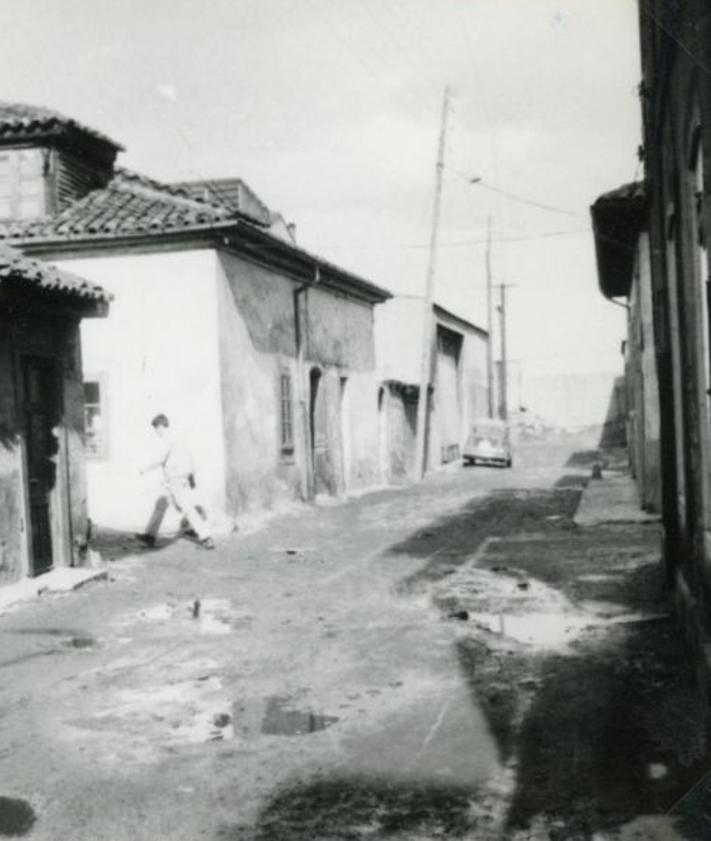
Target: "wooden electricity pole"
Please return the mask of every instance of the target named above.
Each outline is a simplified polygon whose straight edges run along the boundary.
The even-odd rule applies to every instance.
[[[500,375],[499,416],[505,422],[508,418],[507,369],[508,362],[507,360],[506,327],[506,289],[514,284],[498,284],[497,287],[500,292],[500,302],[497,308],[500,320],[500,346],[501,350]]]
[[[487,240],[485,260],[486,270],[487,319],[487,330],[488,334],[487,343],[487,381],[488,403],[488,414],[491,419],[495,416],[494,405],[494,384],[493,339],[493,306],[491,260],[491,215],[487,219]]]
[[[423,307],[421,363],[421,372],[418,396],[415,473],[416,479],[421,479],[426,472],[427,457],[429,408],[429,392],[432,364],[432,351],[434,339],[433,318],[434,287],[441,204],[442,185],[449,104],[449,88],[446,87],[444,94],[438,149],[432,226],[429,253],[429,259]]]

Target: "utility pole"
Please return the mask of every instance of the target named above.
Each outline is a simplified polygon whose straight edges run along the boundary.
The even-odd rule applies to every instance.
[[[426,454],[428,437],[427,431],[429,414],[429,391],[432,363],[432,348],[434,339],[433,318],[434,285],[440,216],[443,173],[449,103],[449,88],[445,87],[438,148],[433,215],[425,293],[423,304],[421,371],[418,399],[415,473],[416,479],[422,479],[425,473],[427,462]]]
[[[506,289],[514,284],[498,284],[497,287],[500,292],[500,302],[497,308],[500,320],[500,339],[501,355],[499,409],[500,418],[505,421],[508,419],[507,370],[506,322]]]
[[[494,418],[494,374],[493,351],[492,341],[493,337],[493,306],[491,260],[491,216],[487,217],[487,240],[485,260],[486,270],[487,318],[487,329],[488,333],[487,344],[487,381],[488,403],[488,414],[490,418]]]

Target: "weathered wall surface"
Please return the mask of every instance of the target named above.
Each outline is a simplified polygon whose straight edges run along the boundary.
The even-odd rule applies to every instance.
[[[711,17],[705,0],[682,0],[672,6],[659,0],[649,0],[640,13],[643,78],[641,102],[643,112],[646,183],[650,190],[648,196],[656,351],[660,390],[660,446],[663,475],[664,548],[669,583],[675,583],[678,609],[696,656],[701,682],[711,696],[708,648],[711,631],[711,577],[708,570],[711,559],[711,411],[707,392],[711,387],[708,290],[708,245],[711,240],[711,80],[699,69],[711,62]]]
[[[0,584],[13,582],[30,572],[26,478],[24,456],[26,434],[21,381],[21,362],[24,356],[37,356],[54,360],[60,392],[58,412],[51,420],[58,447],[53,459],[55,469],[50,497],[51,534],[54,566],[80,564],[82,560],[73,538],[85,535],[87,524],[87,507],[83,436],[83,398],[79,328],[77,320],[29,316],[20,320],[13,318],[5,320],[0,316]]]
[[[407,389],[391,384],[385,393],[387,426],[387,473],[386,480],[396,484],[406,481],[414,476],[417,418],[417,390]]]
[[[273,506],[282,500],[303,497],[306,460],[312,458],[316,493],[333,495],[375,484],[378,480],[377,443],[377,390],[375,381],[372,307],[326,289],[310,288],[301,292],[301,304],[305,312],[303,384],[300,380],[296,357],[296,318],[294,292],[301,284],[261,266],[257,266],[231,254],[220,253],[218,267],[218,309],[220,316],[221,387],[227,461],[227,496],[230,512]],[[290,374],[292,394],[293,452],[282,452],[280,432],[280,377]],[[309,426],[313,422],[313,452]],[[313,382],[315,390],[311,407]]]
[[[11,329],[9,322],[0,320],[0,585],[16,580],[24,575],[27,569],[24,545],[23,525],[24,517],[24,493],[22,485],[21,439],[16,424],[16,412],[15,375],[10,337]]]
[[[301,471],[304,459],[303,428],[297,396],[296,344],[293,295],[294,283],[264,268],[256,266],[229,254],[220,253],[217,264],[221,401],[224,423],[226,470],[226,499],[229,513],[234,515],[240,511],[271,506],[284,499],[298,497],[301,491]],[[283,454],[281,450],[279,404],[280,376],[283,372],[291,375],[293,402],[294,454]]]
[[[375,364],[374,307],[316,287],[308,290],[308,338],[306,353],[309,368],[319,367],[322,372],[321,383],[326,403],[326,436],[329,454],[320,456],[330,464],[331,480],[325,484],[331,488],[330,493],[362,489],[380,482],[381,472],[378,451],[378,387]]]
[[[411,296],[396,296],[375,308],[375,343],[379,377],[381,381],[397,381],[410,384],[419,384],[421,374],[423,302],[421,297]]]
[[[427,462],[429,470],[441,466],[445,450],[456,458],[456,449],[460,450],[476,417],[486,415],[488,411],[488,392],[486,370],[487,334],[441,308],[434,308],[433,321],[434,329],[443,328],[456,338],[459,346],[455,361],[452,356],[445,358],[433,340],[431,376],[434,388],[431,398],[427,447]],[[417,296],[397,296],[376,309],[375,318],[379,378],[383,382],[393,382],[418,387],[421,378],[422,336],[424,316],[423,299]],[[392,398],[388,418],[392,428],[388,427],[389,468],[393,482],[398,480],[404,468],[411,477],[414,466],[414,443],[408,443],[412,435],[412,401],[415,401],[414,420],[416,426],[416,396],[411,393],[405,400],[403,391],[391,389]]]
[[[430,443],[430,464],[435,466],[442,462],[443,449],[451,443],[452,433],[446,438],[443,433],[445,429],[456,429],[456,442],[460,451],[473,425],[476,418],[488,416],[488,398],[486,366],[487,339],[485,335],[443,312],[439,312],[436,317],[436,325],[459,337],[460,348],[457,362],[458,416],[444,419],[443,414],[447,411],[452,412],[452,403],[445,404],[438,393],[438,382],[435,376],[435,384]],[[442,366],[437,366],[435,371],[442,370]],[[441,359],[442,353],[437,355]]]
[[[308,314],[309,324],[307,350],[307,359],[326,365],[335,365],[348,368],[353,371],[372,371],[375,367],[374,331],[373,324],[374,318],[373,307],[316,285],[308,290]]]
[[[87,479],[84,440],[84,409],[83,368],[80,327],[77,322],[58,327],[56,343],[60,364],[61,385],[63,396],[63,411],[59,435],[61,435],[60,450],[62,454],[61,489],[66,498],[62,504],[66,506],[70,518],[71,530],[66,534],[65,547],[65,562],[79,565],[82,560],[78,550],[86,542],[88,509]]]
[[[660,429],[658,389],[654,343],[651,281],[649,258],[649,236],[645,233],[640,238],[634,277],[629,302],[626,376],[628,399],[629,429],[629,446],[632,471],[637,483],[641,502],[644,508],[651,511],[661,511],[661,483],[659,439]]]
[[[194,455],[199,493],[211,515],[220,520],[225,510],[224,459],[217,335],[217,304],[214,251],[206,250],[92,257],[58,262],[60,266],[94,281],[116,295],[108,318],[82,322],[82,336],[85,378],[102,377],[107,448],[106,457],[88,461],[88,489],[90,516],[99,525],[135,531],[143,529],[160,488],[159,471],[142,478],[138,469],[156,456],[156,439],[149,422],[158,412],[167,414],[177,435],[185,441]],[[165,526],[177,526],[177,518],[171,514]]]

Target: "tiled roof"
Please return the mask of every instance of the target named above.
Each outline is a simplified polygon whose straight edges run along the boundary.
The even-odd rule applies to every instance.
[[[208,233],[222,228],[227,233],[238,229],[240,237],[249,243],[252,253],[259,253],[263,259],[296,261],[303,271],[312,272],[314,266],[335,277],[351,291],[359,290],[370,299],[384,300],[390,293],[291,243],[286,242],[224,203],[189,197],[183,186],[164,184],[125,170],[117,170],[114,177],[105,188],[94,190],[53,217],[0,222],[0,239],[28,248],[75,242],[84,245],[92,241],[120,240],[129,237],[148,237],[174,233],[188,236],[200,231]]]
[[[110,301],[112,296],[103,288],[45,262],[26,257],[19,251],[4,244],[0,243],[0,286],[4,282],[10,280],[17,280],[43,289],[76,295],[83,297],[106,302]]]
[[[55,216],[36,219],[0,222],[0,239],[13,240],[45,240],[132,235],[214,225],[234,217],[232,211],[224,205],[190,198],[179,188],[157,182],[135,173],[119,169],[105,188],[94,190]]]
[[[169,185],[183,192],[191,198],[223,204],[236,212],[244,215],[256,222],[267,227],[272,223],[272,214],[266,205],[242,179],[236,178],[220,178],[190,181],[176,182]]]
[[[0,140],[10,139],[17,135],[35,135],[40,136],[48,133],[71,129],[79,131],[93,138],[109,145],[116,150],[123,150],[122,146],[103,134],[59,113],[47,108],[17,103],[0,102]]]

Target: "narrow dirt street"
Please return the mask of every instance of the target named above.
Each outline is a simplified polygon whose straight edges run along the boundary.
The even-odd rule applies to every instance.
[[[691,826],[701,810],[686,796],[707,771],[706,718],[662,591],[658,525],[619,523],[580,529],[572,521],[589,471],[517,467],[512,470],[467,469],[436,475],[417,487],[371,494],[337,506],[297,511],[220,543],[215,553],[200,551],[188,540],[166,541],[154,551],[140,551],[132,540],[108,544],[109,579],[62,597],[46,597],[0,615],[1,660],[0,722],[0,834],[49,841],[109,841],[207,838],[216,841],[326,841],[362,839],[566,839],[709,837]],[[666,834],[674,816],[687,835]]]

